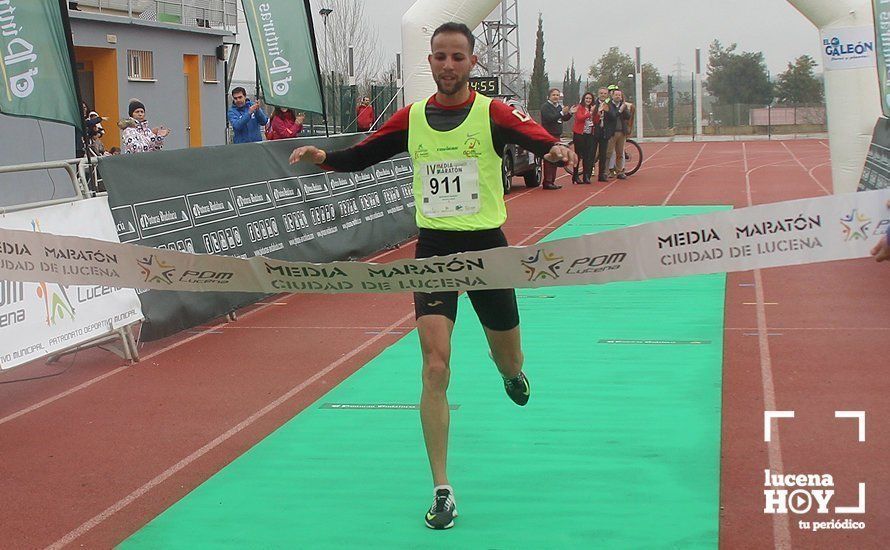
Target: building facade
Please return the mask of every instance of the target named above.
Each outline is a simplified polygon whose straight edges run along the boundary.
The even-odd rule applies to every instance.
[[[101,139],[107,149],[121,145],[118,121],[128,116],[127,110],[130,99],[137,98],[145,104],[150,126],[165,126],[171,130],[164,149],[226,144],[226,111],[229,103],[226,87],[226,44],[234,43],[237,0],[80,0],[68,3],[78,76],[83,99],[91,109],[109,119],[102,124],[107,134]],[[73,128],[64,125],[0,115],[0,135],[16,137],[0,148],[0,166],[75,158],[75,140]],[[68,176],[60,170],[0,175],[0,205],[20,204],[74,195]]]

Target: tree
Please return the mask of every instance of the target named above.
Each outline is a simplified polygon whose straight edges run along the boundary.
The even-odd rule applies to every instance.
[[[778,102],[784,104],[810,104],[823,102],[823,86],[815,76],[814,71],[817,62],[808,55],[801,55],[793,63],[789,62],[786,70],[778,76],[775,88],[775,94]]]
[[[544,35],[542,25],[542,16],[539,12],[538,27],[536,37],[535,55],[529,89],[528,98],[528,109],[539,109],[547,99],[547,94],[549,86],[549,77],[545,70],[544,47]]]
[[[381,56],[377,30],[369,25],[368,18],[364,12],[365,3],[358,0],[327,0],[327,6],[333,10],[328,17],[327,25],[320,28],[321,36],[318,47],[322,71],[327,85],[331,86],[331,71],[335,73],[337,83],[346,83],[348,75],[348,47],[353,46],[353,64],[357,83],[362,90],[381,75]]]
[[[591,78],[589,91],[595,92],[599,88],[616,84],[624,91],[625,97],[635,102],[635,64],[630,55],[620,51],[618,47],[612,47],[595,62],[591,65],[588,73]],[[641,66],[643,83],[643,99],[648,98],[651,90],[663,82],[662,78],[658,70],[651,63],[646,63]]]
[[[773,92],[762,52],[736,52],[737,43],[724,48],[717,39],[709,47],[709,60],[707,74],[707,87],[710,93],[718,98],[720,105],[744,104],[761,105],[772,103]]]
[[[576,77],[576,73],[574,65],[574,61],[572,59],[571,68],[566,68],[566,70],[563,82],[564,105],[574,105],[580,102],[580,77]]]

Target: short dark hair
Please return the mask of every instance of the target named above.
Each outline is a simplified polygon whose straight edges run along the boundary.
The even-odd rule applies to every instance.
[[[233,96],[239,93],[247,97],[247,93],[245,88],[240,86],[233,89],[232,88],[231,95]]]
[[[432,49],[432,43],[436,36],[443,33],[458,33],[465,36],[470,46],[470,53],[473,53],[475,45],[475,38],[470,29],[465,24],[451,21],[444,23],[435,29],[430,42]]]

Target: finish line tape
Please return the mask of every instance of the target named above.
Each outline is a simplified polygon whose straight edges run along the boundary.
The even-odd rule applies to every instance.
[[[261,257],[248,259],[181,252],[46,233],[0,229],[0,280],[188,291],[302,292],[326,293],[470,290],[595,284],[711,273],[729,272],[867,257],[874,241],[884,235],[890,222],[890,210],[885,206],[890,196],[890,190],[881,190],[798,200],[678,218],[528,246],[510,247],[418,260],[403,260],[382,264],[340,261],[322,264],[282,261]]]

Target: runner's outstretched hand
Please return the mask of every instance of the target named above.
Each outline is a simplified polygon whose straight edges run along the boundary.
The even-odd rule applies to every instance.
[[[878,243],[871,249],[870,254],[875,257],[876,262],[881,262],[886,260],[890,260],[890,234],[886,235],[882,235]],[[890,201],[887,202],[887,207],[890,208]]]
[[[302,146],[293,151],[289,158],[289,163],[292,165],[301,161],[307,161],[316,164],[322,164],[326,159],[326,153],[325,151],[314,146]]]
[[[578,158],[574,151],[565,146],[560,144],[556,144],[551,149],[543,158],[547,161],[559,166],[572,165],[576,165],[578,162]]]
[[[890,243],[887,236],[882,236],[879,242],[875,245],[871,251],[871,255],[874,257],[877,262],[881,262],[886,260],[890,260]]]

